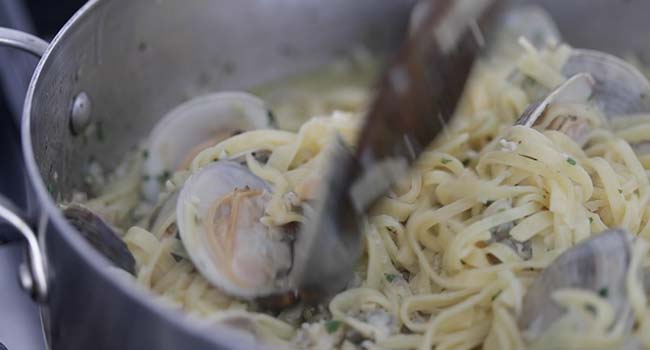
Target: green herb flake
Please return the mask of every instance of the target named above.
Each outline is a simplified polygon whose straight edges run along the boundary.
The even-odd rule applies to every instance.
[[[596,309],[594,305],[590,304],[586,304],[585,307],[585,309],[593,314],[597,313],[596,312]]]
[[[590,224],[593,223],[593,218],[591,217],[589,217],[589,222]]]
[[[492,296],[491,300],[493,301],[500,295],[502,291],[498,291],[497,293]]]
[[[394,274],[385,274],[385,277],[388,282],[393,282],[397,276]]]
[[[463,166],[466,167],[469,165],[471,160],[468,157],[466,160],[465,158],[462,162]]]
[[[144,149],[143,152],[143,157],[144,159],[148,159],[149,157],[149,151],[146,149]]]
[[[599,296],[603,298],[607,298],[608,296],[608,288],[604,287],[602,289],[601,287],[598,291]]]
[[[618,189],[619,194],[622,194],[623,192],[623,190],[622,189]]]
[[[447,164],[452,161],[451,160],[451,159],[446,158],[442,158],[441,161],[442,164]]]
[[[277,124],[277,120],[274,114],[271,110],[267,110],[267,114],[268,120],[270,125],[275,125]]]
[[[168,171],[166,170],[161,173],[161,174],[157,176],[157,180],[161,185],[165,183],[171,176],[171,173]]]
[[[50,195],[54,196],[55,192],[55,190],[53,184],[49,183],[47,186],[48,191],[50,194]]]
[[[326,331],[331,334],[332,333],[336,332],[338,330],[342,323],[341,321],[333,320],[326,322],[325,325]]]
[[[573,158],[569,157],[565,160],[571,165],[575,165],[577,164],[575,160]]]

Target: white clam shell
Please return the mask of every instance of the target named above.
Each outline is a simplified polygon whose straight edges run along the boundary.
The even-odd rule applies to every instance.
[[[290,242],[286,239],[286,234],[277,228],[269,228],[260,222],[266,202],[270,199],[269,189],[267,183],[253,174],[245,167],[230,161],[218,161],[203,168],[189,178],[181,190],[177,204],[177,223],[184,246],[194,264],[204,277],[217,287],[234,296],[248,298],[267,295],[281,291],[285,286],[285,276],[291,267],[292,257]],[[239,205],[238,220],[232,221],[214,220],[209,224],[216,228],[210,233],[207,224],[210,210],[215,204],[232,194],[236,190],[255,190],[262,195],[249,197]],[[235,222],[235,237],[233,246],[226,246],[225,240],[219,240],[227,235],[228,227]],[[223,218],[230,218],[234,204],[217,207],[217,213]],[[220,248],[228,251],[227,258],[219,252]]]
[[[607,294],[604,298],[612,305],[619,322],[625,322],[627,331],[632,327],[629,317],[630,302],[627,297],[626,281],[632,253],[631,248],[634,243],[634,236],[622,229],[610,229],[583,241],[569,249],[559,256],[540,274],[529,288],[524,298],[521,312],[518,320],[520,328],[525,332],[526,339],[535,340],[540,336],[557,320],[566,313],[566,309],[555,302],[552,295],[555,291],[568,288],[577,288],[594,292],[604,289]]]
[[[228,132],[239,130],[247,130],[267,128],[270,126],[270,117],[268,108],[262,100],[252,95],[242,92],[219,92],[198,97],[181,104],[169,112],[162,118],[151,132],[148,143],[148,156],[144,164],[145,180],[143,184],[145,196],[151,203],[155,201],[164,185],[159,176],[165,174],[170,174],[177,170],[193,151],[202,144],[218,141],[214,138],[226,136]]]
[[[632,65],[617,57],[603,52],[583,49],[574,49],[567,61],[562,68],[563,75],[568,76],[580,73],[589,73],[595,80],[593,100],[609,119],[635,113],[647,113],[650,109],[650,83],[642,73]]]

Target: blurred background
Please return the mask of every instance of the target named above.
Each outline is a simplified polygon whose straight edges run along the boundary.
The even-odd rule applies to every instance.
[[[18,204],[22,206],[27,205],[24,177],[21,170],[19,152],[19,132],[18,124],[27,87],[37,60],[30,55],[14,50],[0,48],[0,159],[3,164],[0,168],[0,193],[5,193]],[[17,264],[23,253],[23,245],[9,242],[12,235],[0,226],[0,349],[4,350],[3,345],[9,350],[38,350],[45,349],[38,310],[30,299],[19,288],[17,280]],[[0,0],[0,27],[8,27],[33,33],[49,41],[64,24],[86,1],[82,0]]]

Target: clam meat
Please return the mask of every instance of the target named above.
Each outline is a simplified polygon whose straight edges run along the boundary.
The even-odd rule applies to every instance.
[[[190,176],[180,191],[176,207],[177,223],[181,238],[187,252],[197,269],[214,285],[233,296],[248,299],[289,291],[288,276],[292,266],[292,234],[281,227],[268,226],[260,221],[271,198],[269,185],[240,164],[232,161],[222,160],[206,166]]]

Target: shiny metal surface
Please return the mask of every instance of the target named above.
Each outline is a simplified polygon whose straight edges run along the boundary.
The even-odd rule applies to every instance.
[[[361,43],[379,52],[391,50],[403,34],[412,0],[238,0],[192,0],[184,1],[158,0],[94,0],[79,11],[56,37],[37,68],[27,95],[22,126],[22,139],[27,169],[43,210],[50,218],[40,238],[42,250],[47,254],[50,294],[44,312],[51,345],[55,349],[111,349],[246,348],[249,344],[244,336],[233,331],[201,325],[154,302],[146,292],[109,274],[107,261],[91,248],[63,218],[55,204],[55,200],[71,196],[72,189],[83,186],[84,168],[89,159],[97,159],[108,169],[116,165],[125,152],[135,145],[167,110],[192,96],[220,89],[246,87],[278,77],[308,70],[329,61]],[[650,47],[643,33],[649,28],[650,1],[579,0],[571,1],[544,0],[539,2],[549,10],[567,41],[573,45],[616,53],[639,53],[642,59],[650,56]],[[72,136],[67,119],[75,96],[82,91],[87,92],[92,105],[92,123],[82,135]]]
[[[69,119],[69,123],[72,133],[76,135],[84,132],[91,122],[91,115],[92,105],[88,96],[85,92],[81,91],[73,100],[72,107],[70,113]]]
[[[41,126],[32,130],[34,149],[41,172],[56,195],[67,196],[72,189],[83,186],[83,172],[70,172],[66,169],[83,169],[90,159],[97,159],[104,168],[111,168],[120,161],[125,152],[136,144],[170,108],[194,96],[218,90],[248,87],[279,77],[303,72],[319,66],[363,44],[377,51],[383,51],[398,40],[409,10],[409,1],[362,1],[335,0],[325,3],[315,0],[300,1],[290,0],[259,1],[255,0],[229,1],[224,0],[160,1],[139,1],[118,0],[92,2],[86,7],[88,15],[80,16],[57,40],[55,49],[41,67],[41,78],[34,90],[33,119]],[[91,125],[82,136],[72,137],[61,116],[68,114],[75,95],[83,90],[92,102]],[[119,136],[120,142],[109,142]]]

